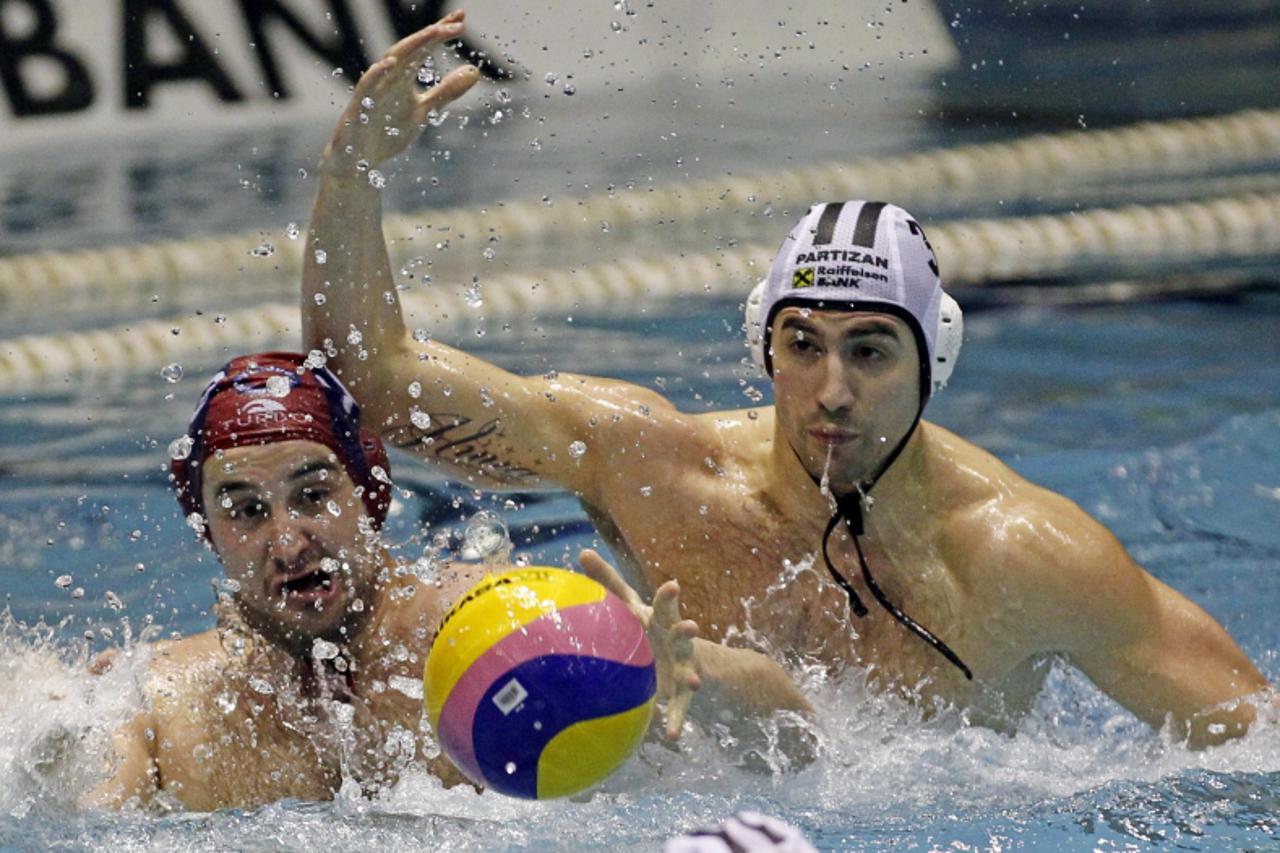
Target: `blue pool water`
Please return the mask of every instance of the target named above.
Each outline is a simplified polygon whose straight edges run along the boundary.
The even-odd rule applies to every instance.
[[[219,564],[189,533],[165,484],[166,445],[182,431],[209,365],[191,364],[175,384],[153,371],[90,384],[62,383],[0,398],[0,665],[7,685],[0,709],[0,846],[135,849],[582,849],[653,850],[669,835],[747,808],[775,814],[799,826],[823,849],[922,850],[1268,849],[1280,846],[1280,725],[1262,726],[1238,743],[1191,753],[1141,725],[1069,669],[1055,669],[1033,712],[1011,736],[968,725],[960,713],[922,721],[912,708],[863,690],[854,674],[831,684],[803,672],[818,707],[816,761],[791,768],[770,725],[751,743],[695,730],[678,751],[653,743],[585,802],[527,803],[441,786],[418,774],[372,802],[344,792],[332,803],[281,802],[245,812],[105,814],[78,812],[73,803],[98,768],[104,734],[132,707],[137,659],[95,680],[82,671],[86,656],[101,648],[208,628]],[[1035,481],[1068,495],[1109,526],[1151,572],[1196,600],[1221,621],[1272,681],[1280,680],[1280,650],[1273,619],[1280,597],[1280,294],[1256,290],[1217,300],[1066,308],[991,305],[968,313],[965,349],[950,388],[931,403],[927,416],[988,448]],[[536,116],[467,138],[453,128],[440,143],[458,156],[419,168],[442,176],[439,186],[420,190],[409,167],[392,187],[393,207],[474,203],[505,196],[564,198],[614,182],[657,185],[737,170],[790,168],[801,154],[830,159],[1012,134],[1017,128],[945,127],[922,120],[913,85],[903,85],[853,142],[825,130],[848,124],[837,95],[824,94],[812,135],[781,147],[782,128],[759,132],[778,97],[718,101],[702,113],[656,101],[624,123],[580,102],[545,126]],[[197,139],[153,140],[102,156],[87,145],[56,150],[62,171],[39,170],[49,151],[17,156],[0,174],[0,213],[9,252],[78,247],[259,228],[275,233],[304,218],[312,185],[297,172],[314,161],[323,127]],[[547,316],[456,333],[463,346],[516,372],[579,371],[618,377],[663,391],[689,412],[748,405],[769,386],[745,366],[737,299],[644,304],[644,311]],[[438,532],[455,536],[476,509],[495,509],[507,518],[518,550],[538,562],[567,564],[580,547],[599,544],[577,503],[559,492],[491,495],[464,489],[416,463],[396,458],[395,479],[406,491],[387,528],[398,554],[416,558]],[[106,305],[73,317],[51,310],[0,324],[2,336],[94,326],[166,307]],[[732,227],[684,236],[699,251],[733,236]],[[498,263],[520,267],[519,250],[502,243]],[[596,234],[594,252],[622,252]]]
[[[78,813],[68,806],[98,722],[118,713],[128,689],[120,683],[94,684],[75,670],[85,647],[119,643],[126,619],[135,635],[150,618],[162,633],[206,629],[217,563],[187,533],[160,473],[165,444],[180,431],[200,379],[170,383],[150,375],[110,390],[38,394],[0,402],[7,488],[0,500],[0,572],[9,610],[3,640],[10,699],[0,714],[0,837],[28,847],[59,843],[145,848],[179,845],[289,849],[336,841],[356,849],[437,842],[459,849],[595,847],[649,850],[667,833],[747,806],[779,815],[803,827],[821,847],[866,849],[1111,848],[1175,843],[1188,849],[1261,848],[1280,842],[1280,731],[1271,728],[1207,753],[1190,753],[1144,728],[1070,671],[1056,671],[1034,712],[1011,737],[948,716],[922,723],[913,711],[847,683],[818,685],[820,755],[800,771],[747,769],[783,760],[763,746],[720,743],[713,734],[696,733],[679,754],[653,744],[587,803],[528,804],[439,787],[427,777],[410,777],[381,800],[342,797],[328,804],[282,803],[243,813],[104,816]],[[972,313],[964,356],[951,387],[931,404],[930,417],[983,443],[1030,477],[1068,495],[1111,526],[1146,568],[1197,600],[1224,624],[1272,680],[1280,678],[1280,653],[1271,616],[1280,597],[1280,345],[1274,335],[1280,299],[1260,293],[1230,301],[1048,311],[1020,308]],[[495,331],[471,349],[519,371],[592,370],[663,388],[687,410],[743,405],[746,380],[734,301],[658,307],[645,319],[578,318],[544,326],[545,335]],[[391,525],[391,537],[412,557],[427,543],[420,520],[430,518],[430,531],[455,530],[479,505],[501,510],[534,560],[564,564],[581,545],[598,544],[573,501],[557,494],[476,496],[403,459],[396,478],[413,492]]]

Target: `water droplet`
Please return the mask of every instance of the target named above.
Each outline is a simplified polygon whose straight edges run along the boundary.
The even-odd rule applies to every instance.
[[[652,487],[648,485],[644,485],[640,487],[639,491],[642,496],[647,497],[652,495]]]
[[[300,234],[300,228],[296,222],[289,222],[286,227],[284,233],[287,238],[291,240],[296,240]]]
[[[354,346],[358,346],[362,341],[363,337],[361,332],[353,327],[351,327],[347,336],[347,343]]]
[[[568,448],[569,455],[577,460],[586,454],[587,446],[584,442],[578,440],[571,443]]]
[[[493,260],[496,256],[496,251],[491,247],[485,247],[482,252],[482,255],[485,260]]]
[[[276,398],[283,398],[289,395],[292,386],[289,378],[285,376],[274,375],[268,378],[266,385],[266,390],[269,396]]]
[[[609,233],[611,229],[610,224],[606,221],[600,221],[600,229],[602,233]]]
[[[505,89],[500,89],[495,92],[495,98],[498,103],[503,104],[509,103],[512,99],[510,93]]]
[[[429,414],[421,409],[413,408],[410,413],[410,420],[414,427],[425,430],[431,426],[431,418]]]
[[[237,697],[235,693],[229,690],[220,693],[215,696],[215,702],[218,709],[225,715],[232,713],[235,709],[237,704]]]
[[[322,293],[316,293],[313,297],[314,303],[319,306],[319,305],[323,305],[326,303],[327,299],[326,295]]]
[[[385,188],[387,184],[387,180],[383,173],[376,169],[371,169],[368,174],[368,180],[370,185],[377,189],[381,189]]]
[[[622,28],[621,22],[616,21],[612,21],[610,25],[612,32],[620,32]]]
[[[317,637],[313,641],[311,653],[312,658],[318,660],[331,660],[337,657],[339,653],[339,647],[335,644],[322,638]]]
[[[108,590],[104,596],[107,606],[114,611],[120,611],[124,606],[123,602],[117,594],[112,591]]]
[[[326,504],[326,508],[330,515],[337,517],[341,516],[342,510],[340,505],[335,500],[329,500]]]
[[[562,90],[565,95],[571,96],[576,93],[576,88],[575,84],[571,83],[565,83]]]
[[[303,368],[311,370],[316,370],[324,367],[327,362],[327,358],[325,354],[319,350],[314,349],[309,351],[303,363]]]
[[[180,381],[184,374],[183,367],[177,362],[169,364],[162,368],[160,372],[165,381],[171,383],[176,383]]]
[[[544,79],[547,85],[553,85],[557,82],[558,78],[558,74],[554,72],[547,72],[544,77]]]
[[[83,587],[76,587],[71,594],[72,598],[76,599],[80,599],[84,597],[85,591]]]
[[[250,250],[249,255],[256,257],[268,257],[274,254],[275,249],[272,244],[264,242]]]
[[[517,766],[515,762],[507,762],[504,768],[507,774],[511,775],[515,773],[517,769]]]
[[[470,518],[463,532],[463,546],[458,555],[467,560],[486,560],[495,559],[506,560],[511,548],[511,544],[508,529],[504,521],[497,513],[487,510],[481,510]]]
[[[422,391],[421,383],[415,380],[407,386],[407,392],[410,398],[415,399],[420,398]]]
[[[434,86],[438,79],[434,67],[434,60],[428,58],[419,68],[417,72],[417,78],[419,83],[426,87]]]
[[[191,436],[184,435],[175,439],[169,444],[168,449],[169,457],[173,460],[183,460],[188,458],[193,448],[194,442]]]
[[[260,676],[254,675],[249,677],[248,682],[249,687],[259,694],[266,695],[270,695],[275,693],[275,689],[270,683]]]
[[[314,252],[314,257],[316,264],[323,265],[327,263],[327,252],[321,249],[316,249]]]
[[[60,589],[67,589],[73,584],[73,577],[67,573],[56,578],[54,582],[55,586]]]
[[[387,682],[389,687],[417,701],[422,701],[423,697],[423,683],[421,680],[397,675],[393,675],[388,678]]]
[[[483,297],[478,283],[474,283],[464,292],[464,300],[467,305],[472,308],[477,308],[483,306]]]

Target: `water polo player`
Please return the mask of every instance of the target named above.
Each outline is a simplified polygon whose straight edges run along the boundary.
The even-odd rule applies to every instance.
[[[149,707],[116,733],[111,775],[89,797],[92,804],[115,805],[149,800],[160,792],[193,810],[251,806],[280,798],[329,799],[348,778],[370,792],[391,783],[408,764],[419,762],[449,782],[462,780],[445,758],[427,759],[421,752],[423,701],[415,695],[434,633],[454,600],[495,566],[445,564],[428,582],[399,566],[374,534],[385,519],[391,492],[388,463],[380,441],[362,429],[360,409],[337,377],[318,360],[291,353],[266,353],[233,359],[207,385],[172,468],[172,481],[189,522],[203,532],[225,568],[231,595],[214,630],[154,646],[145,690]],[[777,695],[800,696],[780,668],[763,656],[742,652],[726,663],[719,647],[694,638],[697,626],[680,618],[677,588],[668,586],[649,609],[597,555],[587,553],[582,565],[624,599],[647,629],[658,668],[659,693],[670,701],[668,727],[676,734],[691,692],[702,681],[725,686],[727,695],[768,712]]]
[[[321,161],[301,298],[306,342],[335,353],[333,363],[389,441],[485,486],[548,480],[573,492],[617,554],[652,587],[678,577],[688,611],[715,640],[749,624],[781,653],[820,660],[836,670],[865,666],[873,683],[933,706],[935,699],[971,708],[971,717],[1009,726],[1027,709],[1043,682],[1049,656],[1062,656],[1140,718],[1201,745],[1241,734],[1256,717],[1252,697],[1268,685],[1223,629],[1200,608],[1141,569],[1109,532],[1069,500],[1033,485],[978,447],[921,418],[929,397],[954,366],[960,342],[960,312],[942,290],[938,265],[919,222],[892,204],[856,201],[814,205],[791,230],[748,307],[748,333],[758,361],[772,378],[775,406],[689,415],[648,389],[588,376],[520,377],[433,340],[414,340],[402,316],[381,229],[380,193],[365,173],[402,151],[418,136],[429,110],[464,93],[477,75],[464,66],[424,94],[415,75],[430,46],[410,37],[362,77]],[[360,121],[368,103],[376,104],[377,121]],[[448,23],[460,35],[460,14]]]

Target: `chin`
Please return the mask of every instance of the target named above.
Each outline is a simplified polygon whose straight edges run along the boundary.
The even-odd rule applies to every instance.
[[[350,615],[343,608],[330,613],[328,607],[319,611],[278,611],[273,608],[264,609],[239,601],[237,606],[245,623],[269,642],[296,657],[310,657],[315,639],[321,639],[337,643],[354,636],[349,627],[346,636],[342,632],[342,628],[348,625]]]

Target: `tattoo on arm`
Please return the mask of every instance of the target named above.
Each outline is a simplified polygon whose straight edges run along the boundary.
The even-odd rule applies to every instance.
[[[385,434],[386,439],[395,446],[425,456],[435,458],[464,470],[475,472],[498,482],[509,484],[526,484],[538,479],[537,472],[503,459],[494,446],[495,440],[502,437],[501,421],[496,418],[477,424],[464,415],[448,413],[430,413],[431,424],[425,428],[402,424],[393,425]]]

